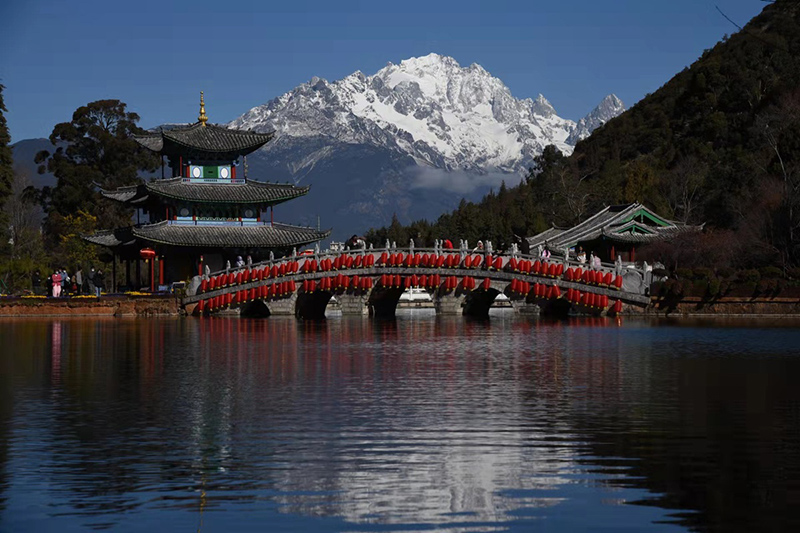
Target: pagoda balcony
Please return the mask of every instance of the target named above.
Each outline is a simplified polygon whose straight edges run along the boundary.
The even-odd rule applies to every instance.
[[[253,226],[272,225],[271,221],[262,221],[256,218],[225,219],[219,218],[194,218],[190,216],[186,217],[179,216],[174,219],[166,221],[168,225],[185,226]]]
[[[246,184],[247,179],[243,178],[205,178],[201,177],[197,178],[193,177],[183,177],[181,180],[182,183],[207,184],[231,184],[242,185]]]

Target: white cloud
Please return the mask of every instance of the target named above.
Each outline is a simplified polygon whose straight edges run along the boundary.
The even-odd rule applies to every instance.
[[[518,174],[493,171],[482,173],[459,170],[450,171],[424,166],[413,166],[408,168],[408,174],[412,177],[410,189],[438,189],[462,195],[467,195],[479,189],[498,188],[504,180],[509,187],[517,185],[521,178]]]

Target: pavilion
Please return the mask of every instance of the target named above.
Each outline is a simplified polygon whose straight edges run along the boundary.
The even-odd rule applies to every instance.
[[[544,246],[557,251],[582,247],[587,254],[592,252],[606,262],[614,262],[618,257],[624,262],[636,262],[636,248],[650,243],[670,239],[684,232],[701,230],[703,226],[692,226],[666,219],[639,203],[632,203],[607,207],[572,228],[563,228],[553,227],[527,239],[530,249]]]
[[[286,255],[296,248],[317,242],[329,236],[331,232],[274,222],[273,209],[277,205],[307,194],[310,188],[252,180],[247,175],[246,156],[268,143],[275,134],[236,130],[208,123],[201,91],[200,114],[196,123],[135,137],[140,145],[162,156],[162,178],[132,186],[100,191],[103,197],[119,202],[136,210],[137,224],[98,232],[84,237],[87,241],[108,248],[114,257],[126,261],[126,284],[131,285],[131,262],[137,265],[137,285],[140,278],[138,272],[140,255],[144,250],[158,259],[159,284],[190,279],[206,265],[213,271],[223,268],[228,260],[233,264],[238,256],[249,257],[255,262],[269,258],[270,253],[277,256]],[[164,177],[164,159],[171,170],[171,177]]]

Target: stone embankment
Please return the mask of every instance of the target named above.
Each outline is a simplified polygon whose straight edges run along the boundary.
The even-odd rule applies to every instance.
[[[100,298],[66,298],[62,299],[48,298],[0,298],[0,317],[24,317],[39,316],[43,317],[58,316],[109,317],[138,316],[178,316],[182,314],[179,300],[173,296],[104,296]]]
[[[800,316],[800,297],[758,297],[730,296],[712,299],[688,296],[678,299],[672,298],[654,297],[650,306],[646,308],[636,308],[631,306],[626,310],[626,314],[636,315],[641,314],[649,316],[668,316],[672,317],[689,316]]]

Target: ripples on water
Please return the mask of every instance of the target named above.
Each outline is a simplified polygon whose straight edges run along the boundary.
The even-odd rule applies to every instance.
[[[543,529],[549,531],[787,530],[800,525],[796,513],[800,497],[800,392],[800,331],[794,322],[675,323],[589,319],[566,322],[527,320],[502,311],[483,323],[415,310],[390,321],[333,317],[323,323],[273,318],[265,320],[12,320],[0,325],[0,531],[144,530],[259,531],[479,531]]]

